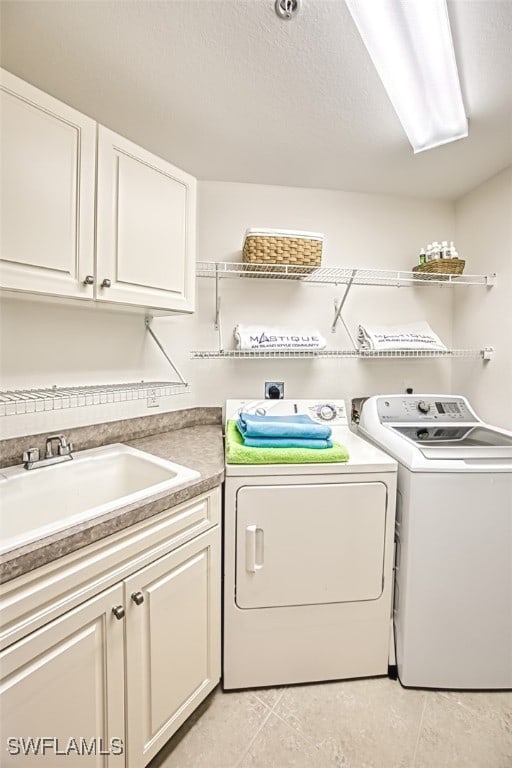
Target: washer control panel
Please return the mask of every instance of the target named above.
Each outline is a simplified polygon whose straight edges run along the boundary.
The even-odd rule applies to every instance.
[[[440,395],[409,395],[405,396],[392,396],[379,398],[377,402],[377,410],[379,418],[382,423],[404,423],[422,421],[433,422],[437,421],[448,422],[475,422],[477,418],[470,408],[466,400],[462,396]]]

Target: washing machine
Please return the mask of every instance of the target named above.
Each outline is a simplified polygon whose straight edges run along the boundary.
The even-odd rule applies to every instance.
[[[227,400],[225,419],[236,419],[240,411],[273,415],[308,414],[316,422],[330,424],[334,439],[346,446],[351,458],[345,463],[226,465],[224,512],[224,565],[223,684],[225,689],[256,687],[388,674],[388,662],[392,591],[393,541],[397,465],[395,460],[349,430],[345,405],[342,400]]]
[[[359,427],[361,433],[398,460],[398,482],[396,528],[396,584],[394,592],[394,621],[398,675],[404,686],[456,689],[512,689],[512,433],[483,422],[463,396],[429,395],[389,395],[370,398],[363,404]]]

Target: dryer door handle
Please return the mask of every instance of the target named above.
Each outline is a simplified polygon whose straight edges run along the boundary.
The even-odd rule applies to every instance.
[[[264,530],[254,525],[250,525],[246,527],[246,569],[248,572],[255,573],[263,568],[264,554]]]

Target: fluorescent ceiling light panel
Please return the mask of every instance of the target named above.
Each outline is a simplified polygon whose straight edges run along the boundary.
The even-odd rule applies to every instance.
[[[468,126],[460,86],[447,9],[445,0],[345,0],[356,25],[415,153],[468,136]]]

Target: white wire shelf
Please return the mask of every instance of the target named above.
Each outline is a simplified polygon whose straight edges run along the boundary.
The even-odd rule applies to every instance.
[[[495,273],[484,275],[429,273],[419,273],[401,270],[364,269],[352,267],[322,267],[314,269],[291,265],[261,264],[254,264],[235,262],[221,262],[199,261],[196,265],[196,273],[198,277],[215,278],[260,278],[278,280],[298,280],[309,283],[343,285],[410,286],[441,285],[480,285],[489,286],[494,285],[496,278]]]
[[[21,414],[27,414],[48,411],[106,404],[113,404],[130,401],[148,399],[154,400],[171,395],[180,394],[188,390],[188,385],[180,382],[143,382],[117,384],[81,386],[77,387],[52,387],[44,389],[18,389],[6,391],[0,391],[0,417]]]
[[[191,357],[195,359],[258,359],[277,358],[290,359],[319,358],[356,358],[360,359],[409,358],[482,358],[487,361],[492,358],[494,350],[491,346],[480,350],[464,349],[453,349],[444,351],[436,350],[390,350],[368,351],[356,349],[294,350],[201,350],[191,351]]]

